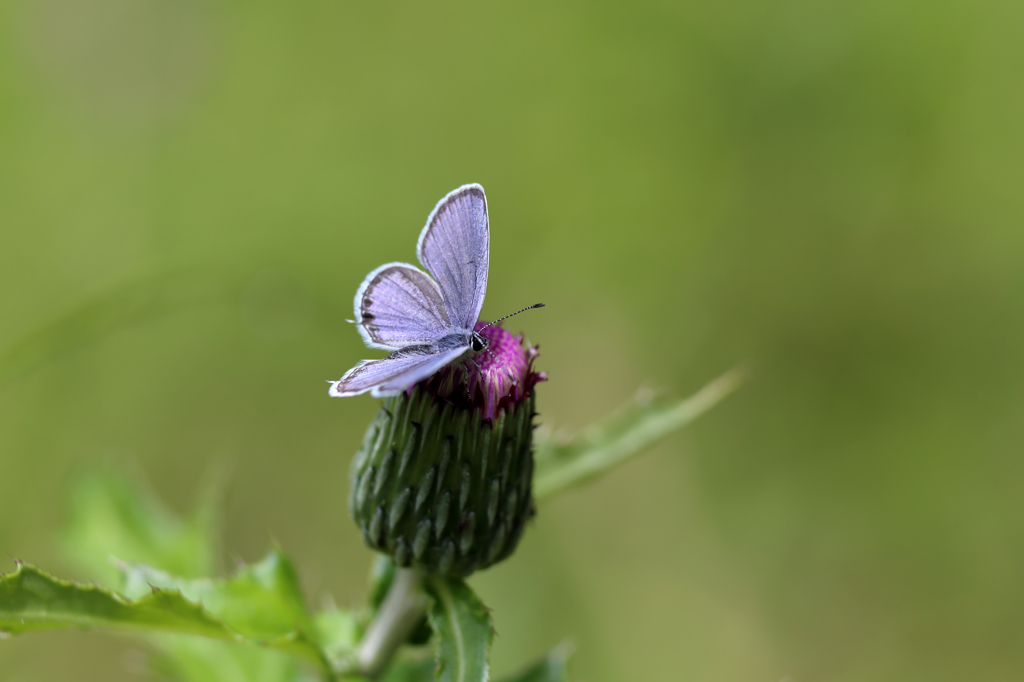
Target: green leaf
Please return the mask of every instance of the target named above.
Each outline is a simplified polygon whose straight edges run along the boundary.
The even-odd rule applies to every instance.
[[[325,608],[314,616],[314,636],[335,670],[341,670],[353,668],[355,664],[355,654],[362,632],[359,619],[354,612],[341,610],[332,604]]]
[[[124,582],[123,593],[130,598],[136,598],[155,588],[179,590],[186,599],[198,603],[243,636],[253,639],[265,639],[289,634],[299,627],[309,631],[313,630],[312,621],[305,607],[292,563],[278,550],[273,550],[260,562],[244,567],[228,579],[191,579],[181,578],[145,565],[121,564]]]
[[[440,682],[486,682],[489,678],[489,653],[494,634],[489,611],[464,581],[436,576],[429,576],[424,584],[434,601],[430,611],[430,623],[440,638],[437,655],[436,679]]]
[[[502,682],[568,682],[567,662],[571,652],[569,646],[564,643],[551,651],[548,655],[516,674],[503,678]]]
[[[189,601],[202,605],[211,614],[222,621],[235,632],[254,642],[277,649],[307,660],[323,670],[333,669],[331,663],[316,637],[321,632],[306,609],[294,567],[283,553],[274,549],[259,563],[242,568],[229,579],[183,579],[148,566],[122,565],[125,594],[130,597],[138,596],[153,588],[178,590]],[[335,655],[339,657],[344,653],[336,650]]]
[[[551,436],[538,440],[535,455],[536,466],[533,485],[534,497],[539,499],[591,479],[623,461],[646,450],[661,439],[685,426],[708,410],[738,387],[743,379],[743,370],[736,369],[716,379],[691,397],[679,402],[667,404],[653,403],[639,395],[633,403],[620,413],[570,438],[557,439]]]
[[[93,474],[80,478],[73,490],[70,519],[65,538],[66,547],[79,563],[130,598],[145,599],[156,587],[176,594],[220,623],[232,638],[212,640],[182,635],[150,634],[146,637],[156,649],[151,662],[160,675],[185,682],[306,682],[312,679],[296,658],[311,662],[321,673],[350,667],[359,635],[357,620],[353,614],[330,607],[313,617],[306,610],[294,568],[282,551],[274,550],[257,564],[247,566],[228,579],[205,579],[213,562],[218,476],[214,476],[196,511],[183,521],[164,507],[143,483],[120,474]],[[110,561],[111,555],[130,560],[132,564]],[[105,623],[99,626],[117,627],[121,625]]]
[[[36,630],[72,627],[96,627],[195,634],[213,638],[236,641],[241,638],[218,619],[177,592],[156,589],[136,600],[126,599],[107,589],[60,580],[28,564],[19,564],[16,571],[0,578],[0,631],[13,634]]]
[[[317,679],[304,670],[293,657],[279,651],[232,643],[182,635],[154,635],[149,638],[158,650],[151,660],[150,667],[157,675],[183,682],[313,682]]]
[[[389,556],[384,554],[376,554],[376,558],[371,569],[369,601],[374,614],[380,607],[387,595],[395,576],[395,564]]]
[[[20,564],[15,572],[0,578],[0,632],[19,634],[27,631],[68,627],[107,628],[140,632],[189,634],[238,643],[246,643],[280,651],[307,660],[328,677],[333,677],[333,670],[324,652],[312,637],[299,629],[285,630],[282,624],[286,611],[287,595],[269,596],[266,592],[278,590],[281,571],[274,566],[270,587],[260,581],[268,576],[260,571],[243,571],[244,579],[220,592],[195,586],[199,581],[176,580],[151,568],[146,577],[162,580],[169,588],[152,586],[147,593],[133,600],[101,587],[78,584],[57,579],[28,564]],[[249,637],[245,637],[217,615],[181,592],[180,587],[193,588],[192,597],[208,599],[246,631]],[[242,602],[251,598],[256,606],[247,608]],[[278,604],[278,609],[261,610],[269,604]],[[141,592],[141,583],[132,587],[136,593]]]
[[[64,547],[73,560],[104,585],[118,586],[119,573],[108,557],[116,556],[125,561],[156,566],[175,574],[190,577],[206,576],[212,571],[216,526],[212,503],[201,504],[196,512],[184,521],[164,507],[143,482],[121,474],[96,473],[86,475],[77,480],[70,496],[69,519],[63,538]]]
[[[379,678],[379,682],[433,682],[436,664],[433,658],[399,656],[388,668],[383,675]]]

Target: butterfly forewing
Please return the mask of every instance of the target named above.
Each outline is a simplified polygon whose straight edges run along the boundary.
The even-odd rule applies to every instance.
[[[375,397],[385,397],[398,394],[414,384],[430,376],[448,364],[454,361],[468,349],[456,348],[437,353],[398,352],[380,360],[368,360],[362,362],[350,370],[338,381],[332,384],[329,391],[330,395],[336,397],[347,397],[369,392]]]
[[[476,184],[469,184],[451,192],[434,209],[419,239],[417,254],[421,262],[438,282],[450,322],[457,330],[472,330],[479,317],[486,291],[489,261],[489,229],[486,199],[483,188]]]
[[[438,285],[425,273],[410,264],[392,263],[380,267],[369,274],[358,290],[353,303],[359,329],[368,346],[394,350],[413,345],[431,344],[448,334],[451,327],[448,312]]]

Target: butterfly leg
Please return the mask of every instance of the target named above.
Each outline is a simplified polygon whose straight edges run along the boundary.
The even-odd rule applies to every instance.
[[[467,358],[468,362],[473,364],[477,371],[480,375],[482,381],[483,377],[483,371],[479,364],[472,358]],[[467,391],[469,391],[469,381],[467,378]]]
[[[465,361],[460,365],[465,373],[465,382],[466,396],[467,400],[471,400],[472,396],[471,394],[470,387],[471,373]]]

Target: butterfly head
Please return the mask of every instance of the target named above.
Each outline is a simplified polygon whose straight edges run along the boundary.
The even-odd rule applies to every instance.
[[[477,331],[473,331],[471,341],[471,347],[474,353],[478,353],[488,349],[489,343],[489,338]]]

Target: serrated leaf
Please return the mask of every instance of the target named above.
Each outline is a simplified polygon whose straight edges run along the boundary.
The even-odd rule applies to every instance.
[[[124,583],[123,593],[130,598],[141,596],[153,587],[178,590],[190,601],[202,604],[206,610],[218,617],[243,636],[253,639],[264,639],[286,635],[298,628],[313,631],[312,621],[305,607],[294,568],[286,556],[274,549],[260,562],[243,567],[230,578],[222,579],[199,578],[193,579],[182,578],[149,566],[121,564]]]
[[[313,682],[317,679],[304,670],[293,657],[279,651],[209,639],[179,635],[155,635],[150,638],[158,650],[150,660],[150,667],[159,677],[188,682]]]
[[[210,520],[214,513],[206,504],[187,519],[180,519],[163,505],[144,483],[120,474],[97,473],[84,476],[77,480],[71,492],[69,508],[69,520],[64,533],[64,547],[73,560],[103,584],[112,587],[118,586],[119,571],[110,563],[109,556],[116,556],[125,561],[150,565],[190,578],[207,575],[211,572],[213,563],[215,524]]]
[[[79,563],[129,597],[144,598],[154,586],[181,591],[181,596],[222,622],[235,640],[221,640],[157,633],[146,636],[156,649],[150,661],[159,675],[184,682],[309,682],[314,679],[296,659],[303,658],[329,677],[328,666],[338,670],[348,663],[359,635],[353,614],[332,608],[312,618],[306,610],[293,566],[284,554],[276,550],[258,563],[244,568],[225,581],[197,577],[209,571],[215,546],[217,484],[208,486],[196,512],[182,520],[165,508],[143,483],[119,473],[82,476],[72,492],[71,521],[65,535],[66,546]],[[110,555],[140,563],[111,562]],[[177,569],[185,572],[185,578],[174,574]],[[143,565],[153,561],[158,567]]]
[[[335,670],[351,669],[355,664],[355,653],[362,631],[357,615],[350,611],[340,610],[335,606],[331,605],[314,615],[315,632],[314,636]]]
[[[503,678],[501,682],[568,682],[567,664],[570,651],[568,646],[563,644],[553,650],[546,656],[516,674]]]
[[[436,679],[440,682],[486,682],[489,678],[489,655],[493,637],[493,630],[489,611],[463,580],[431,576],[425,582],[425,587],[434,601],[429,613],[431,625],[439,637],[437,657]]]
[[[219,639],[237,641],[241,638],[200,606],[189,601],[177,591],[155,590],[136,600],[126,599],[107,589],[96,586],[84,585],[58,579],[28,564],[19,564],[17,570],[0,578],[0,631],[15,634],[36,630],[70,627],[96,627],[143,631],[154,631],[194,634]]]
[[[199,604],[237,633],[257,643],[283,651],[304,659],[324,670],[332,669],[327,655],[316,639],[318,630],[304,603],[294,567],[283,553],[274,549],[260,562],[244,567],[228,579],[184,579],[148,566],[122,565],[125,595],[134,597],[153,587],[178,590],[191,602]]]
[[[400,657],[390,665],[383,675],[379,678],[379,682],[433,682],[436,663],[432,658],[426,658]]]
[[[189,634],[230,642],[254,645],[283,652],[307,660],[330,678],[334,675],[329,662],[317,643],[303,631],[295,630],[266,638],[258,637],[246,638],[202,605],[189,599],[177,589],[150,588],[150,592],[133,600],[102,587],[79,584],[58,579],[30,565],[21,564],[15,572],[0,578],[0,632],[19,634],[27,631],[70,627],[115,629],[139,632]],[[240,596],[236,594],[221,603],[221,607]]]
[[[743,377],[743,370],[733,370],[707,385],[690,398],[675,403],[663,404],[646,401],[639,397],[622,412],[570,438],[557,439],[553,436],[538,438],[535,455],[536,466],[533,484],[534,496],[539,499],[591,479],[629,458],[641,453],[669,434],[682,428],[707,411],[739,386]]]

